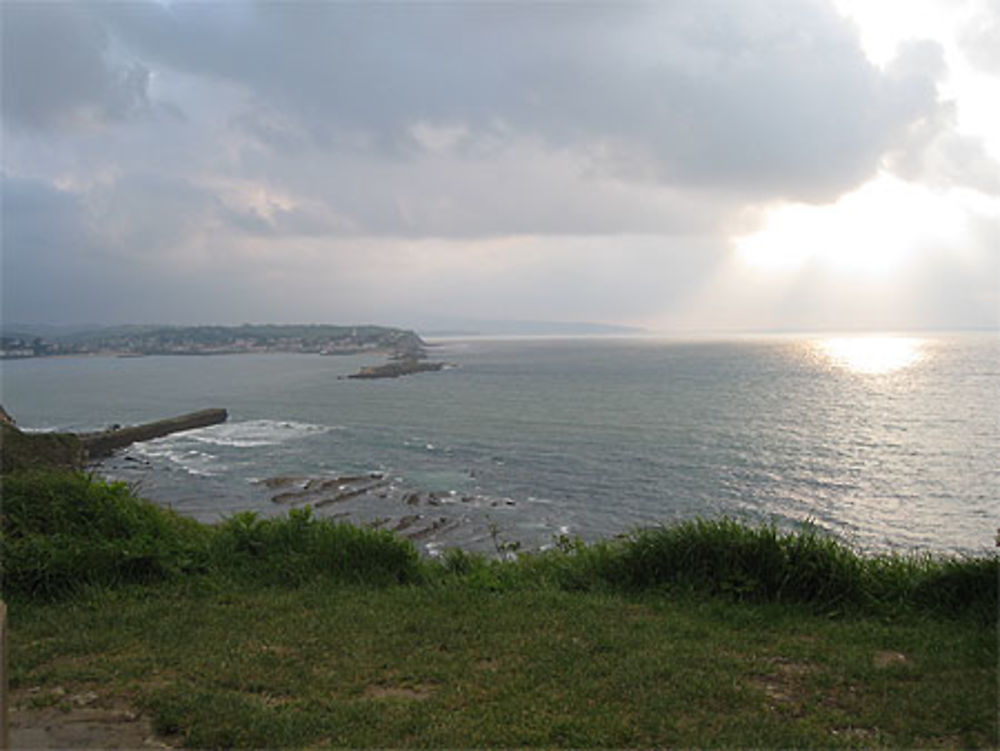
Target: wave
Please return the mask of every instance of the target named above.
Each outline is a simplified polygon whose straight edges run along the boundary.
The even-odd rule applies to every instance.
[[[129,449],[129,454],[139,456],[146,460],[161,461],[175,465],[189,474],[200,476],[214,476],[222,474],[228,470],[228,466],[219,462],[217,457],[210,453],[191,449],[185,449],[153,441],[133,444]]]
[[[212,452],[214,446],[219,452],[229,448],[243,449],[272,446],[336,430],[341,428],[300,422],[259,419],[217,425],[183,432],[144,442],[135,443],[128,451],[135,456],[176,466],[192,475],[211,476],[223,474],[230,468],[221,462],[219,456]]]
[[[184,438],[205,444],[241,448],[248,448],[275,445],[337,430],[344,429],[338,426],[328,426],[292,421],[281,421],[261,419],[216,425],[187,432],[182,434]]]

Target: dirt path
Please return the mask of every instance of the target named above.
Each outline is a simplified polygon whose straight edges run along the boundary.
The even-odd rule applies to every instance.
[[[172,748],[169,744],[155,736],[149,718],[124,705],[97,700],[96,695],[90,694],[68,697],[70,706],[33,708],[29,705],[27,692],[16,692],[12,697],[9,721],[11,749],[68,749],[72,748],[113,749]]]

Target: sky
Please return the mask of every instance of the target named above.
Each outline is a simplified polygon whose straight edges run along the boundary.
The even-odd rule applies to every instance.
[[[599,321],[662,331],[899,330],[996,327],[1000,321],[1000,0],[662,0],[655,2],[174,2],[163,0],[91,2],[0,2],[2,57],[2,320],[7,323],[117,323],[370,322],[426,328],[473,327],[478,320]]]

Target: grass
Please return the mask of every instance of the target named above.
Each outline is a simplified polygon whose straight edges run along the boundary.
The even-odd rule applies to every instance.
[[[413,546],[388,532],[317,521],[308,510],[293,510],[286,518],[265,520],[251,513],[239,513],[218,526],[206,526],[135,497],[124,483],[109,484],[78,473],[35,471],[8,475],[3,479],[2,559],[3,590],[6,597],[55,598],[87,585],[116,586],[129,583],[151,583],[195,575],[211,575],[266,584],[294,585],[318,575],[341,581],[376,583],[400,583],[419,577],[420,560]]]
[[[55,467],[67,470],[80,469],[85,462],[85,451],[80,440],[74,433],[25,433],[12,425],[0,420],[0,472],[8,473],[27,468],[44,469]]]
[[[995,637],[970,621],[870,618],[828,619],[797,607],[732,603],[722,600],[516,590],[504,592],[423,586],[373,587],[316,583],[295,588],[236,586],[219,589],[202,583],[83,591],[59,606],[32,604],[16,608],[12,624],[12,685],[16,688],[44,687],[37,699],[58,701],[92,689],[104,697],[127,697],[153,714],[158,730],[191,747],[416,746],[428,747],[611,746],[988,746],[996,741]]]
[[[127,701],[150,712],[158,731],[190,747],[488,746],[611,747],[665,746],[982,747],[997,744],[996,619],[997,559],[865,558],[812,530],[793,535],[726,521],[703,521],[636,533],[627,540],[590,545],[563,539],[556,550],[501,562],[453,550],[438,561],[420,559],[409,544],[385,532],[331,524],[301,512],[276,521],[241,514],[214,528],[200,525],[134,498],[126,488],[75,475],[33,473],[4,478],[3,533],[4,592],[11,605],[11,684],[16,696],[60,707],[73,695],[94,690],[103,702]]]

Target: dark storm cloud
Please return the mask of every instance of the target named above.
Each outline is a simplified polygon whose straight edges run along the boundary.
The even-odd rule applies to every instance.
[[[2,61],[2,107],[4,120],[13,127],[38,128],[79,125],[123,118],[145,104],[149,70],[137,63],[111,62],[107,56],[110,38],[105,26],[88,7],[70,3],[34,3],[13,1],[0,4]]]
[[[866,61],[852,28],[823,2],[730,0],[692,3],[628,4],[523,4],[201,3],[164,5],[133,3],[99,6],[100,14],[131,51],[153,64],[237,83],[295,118],[297,132],[326,148],[369,148],[402,157],[419,148],[410,131],[415,122],[461,123],[476,137],[533,136],[553,146],[588,149],[606,169],[622,177],[751,193],[756,197],[830,198],[872,175],[882,155],[911,122],[933,116],[937,103],[933,69],[901,65],[883,74]],[[264,129],[257,123],[256,133],[279,149],[297,143],[290,130]]]

